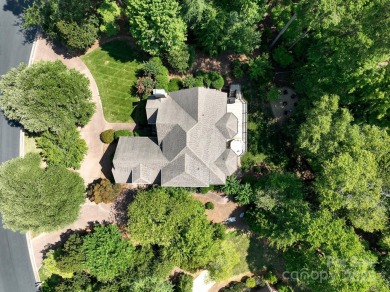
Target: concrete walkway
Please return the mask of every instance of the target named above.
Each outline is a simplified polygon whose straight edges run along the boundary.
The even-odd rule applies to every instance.
[[[60,60],[69,68],[75,69],[85,75],[90,80],[90,89],[92,93],[92,99],[96,106],[96,111],[91,120],[86,126],[80,129],[81,135],[88,145],[88,152],[82,163],[81,167],[78,171],[83,178],[86,185],[90,183],[94,180],[104,176],[101,170],[101,166],[99,163],[104,153],[104,145],[100,140],[99,134],[106,129],[112,129],[116,130],[121,129],[133,130],[136,124],[132,123],[109,123],[105,120],[101,101],[97,85],[91,73],[87,67],[79,57],[65,58],[63,55],[56,53],[51,44],[47,43],[45,39],[39,38],[37,41],[36,51],[33,61],[35,63],[39,61],[51,61]]]
[[[78,171],[84,180],[86,185],[99,178],[103,177],[100,162],[106,148],[104,144],[100,140],[100,133],[106,129],[121,129],[134,130],[135,123],[108,123],[104,118],[102,105],[97,85],[91,73],[85,64],[77,57],[67,58],[60,54],[56,53],[52,46],[40,37],[37,41],[36,50],[33,59],[33,63],[40,61],[53,61],[60,60],[69,68],[75,69],[85,75],[90,80],[90,89],[92,93],[92,99],[96,106],[96,111],[91,120],[86,126],[80,129],[81,136],[86,142],[88,146],[88,152],[82,163],[81,167]],[[72,224],[58,231],[47,233],[41,233],[32,239],[33,252],[38,269],[41,265],[43,256],[42,252],[48,245],[56,243],[61,239],[60,235],[68,230],[84,229],[88,226],[88,222],[103,221],[114,222],[114,217],[112,204],[102,204],[97,205],[86,199],[86,202],[82,205],[79,218]]]

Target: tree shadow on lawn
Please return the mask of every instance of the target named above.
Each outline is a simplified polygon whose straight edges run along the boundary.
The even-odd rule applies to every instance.
[[[117,144],[116,142],[109,144],[102,157],[99,162],[101,166],[101,170],[104,176],[112,182],[114,182],[114,178],[112,172],[113,163],[112,162],[114,157]]]
[[[248,254],[246,260],[250,269],[250,271],[256,274],[263,272],[266,270],[270,270],[279,276],[281,276],[285,270],[285,262],[283,253],[277,249],[270,246],[265,239],[257,237],[256,235],[252,234],[250,237],[250,242],[248,250]]]
[[[115,40],[105,43],[100,46],[101,50],[107,52],[109,56],[113,58],[114,60],[119,61],[123,63],[135,61],[140,62],[144,61],[149,59],[149,55],[142,51],[139,46],[136,45],[134,41],[128,40]]]

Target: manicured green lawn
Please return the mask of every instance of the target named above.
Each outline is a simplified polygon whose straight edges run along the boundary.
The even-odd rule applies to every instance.
[[[136,73],[137,68],[142,61],[142,57],[138,50],[129,45],[127,41],[113,41],[103,45],[99,48],[81,57],[83,61],[88,67],[97,83],[102,102],[105,119],[109,122],[127,122],[132,121],[131,114],[133,110],[133,102],[138,102],[139,99],[131,94],[131,89],[137,80]]]

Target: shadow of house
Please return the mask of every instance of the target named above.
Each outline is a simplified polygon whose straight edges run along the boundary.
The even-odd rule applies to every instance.
[[[99,162],[100,166],[101,166],[101,170],[105,177],[111,181],[112,182],[114,182],[114,178],[112,172],[113,163],[112,162],[115,152],[117,145],[117,143],[115,142],[110,144],[109,144],[102,157]]]

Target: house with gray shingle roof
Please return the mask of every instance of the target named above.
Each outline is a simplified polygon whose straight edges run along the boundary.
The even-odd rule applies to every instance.
[[[177,91],[166,94],[164,90],[154,90],[152,96],[147,99],[146,112],[148,124],[156,127],[157,137],[120,137],[114,158],[112,172],[117,183],[152,184],[160,184],[164,186],[191,187],[203,187],[211,185],[225,184],[226,177],[233,174],[237,170],[239,156],[245,152],[246,146],[246,135],[241,135],[246,132],[246,102],[241,98],[228,98],[228,94],[214,89],[199,87]],[[234,109],[228,112],[228,108]]]

